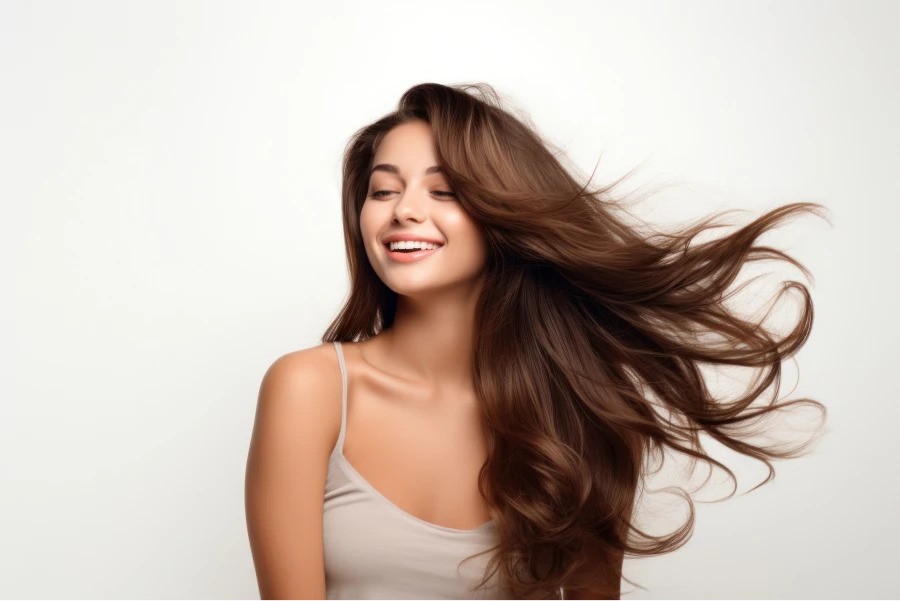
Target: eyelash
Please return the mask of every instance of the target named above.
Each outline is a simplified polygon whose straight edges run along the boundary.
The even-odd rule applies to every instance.
[[[436,194],[435,195],[451,197],[456,197],[456,194],[451,192],[436,191],[432,193]],[[390,194],[393,191],[383,190],[373,192],[370,196],[373,198],[382,198],[378,195],[384,193]]]

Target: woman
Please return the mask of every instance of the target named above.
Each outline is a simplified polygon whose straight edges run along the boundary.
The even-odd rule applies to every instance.
[[[750,406],[772,384],[780,383],[780,364],[806,342],[813,319],[808,288],[795,281],[784,284],[804,297],[797,327],[779,339],[761,324],[726,309],[727,291],[744,263],[764,259],[784,260],[806,270],[786,253],[753,243],[762,233],[795,214],[814,211],[820,205],[792,204],[768,212],[727,237],[690,245],[695,235],[716,226],[710,219],[669,235],[641,226],[609,186],[592,191],[578,183],[534,130],[505,110],[491,86],[445,86],[431,83],[414,86],[401,97],[398,110],[357,131],[346,148],[343,173],[343,219],[352,286],[348,301],[317,347],[289,353],[274,362],[262,379],[246,477],[246,509],[252,551],[262,598],[618,598],[624,553],[647,555],[671,551],[686,543],[693,527],[693,506],[687,524],[668,536],[650,536],[631,520],[646,460],[667,448],[733,472],[705,453],[698,438],[701,430],[731,448],[764,461],[774,475],[769,459],[798,456],[808,443],[768,448],[744,440],[761,418],[792,405],[824,406],[810,399]],[[763,376],[738,400],[713,399],[699,371],[701,364],[753,366]]]

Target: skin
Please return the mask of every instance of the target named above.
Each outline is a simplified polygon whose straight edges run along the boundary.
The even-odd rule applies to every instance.
[[[396,126],[385,135],[375,153],[373,165],[388,164],[397,166],[398,174],[373,169],[360,217],[360,228],[368,258],[374,270],[384,283],[399,295],[394,324],[369,341],[368,360],[390,366],[389,371],[432,392],[432,398],[470,398],[473,377],[471,370],[474,310],[483,283],[487,253],[485,238],[478,224],[462,207],[442,173],[425,174],[427,168],[438,165],[431,128],[425,121],[415,120]],[[423,237],[443,242],[444,246],[432,255],[414,263],[398,263],[390,259],[382,238],[393,233],[410,234],[411,240]]]

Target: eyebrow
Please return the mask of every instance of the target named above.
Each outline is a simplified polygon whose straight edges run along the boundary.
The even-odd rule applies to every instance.
[[[376,171],[383,171],[394,174],[399,175],[399,170],[398,165],[382,163],[373,166],[370,172],[370,175]],[[443,171],[440,166],[434,165],[426,169],[424,173],[428,175],[436,173],[442,173]]]

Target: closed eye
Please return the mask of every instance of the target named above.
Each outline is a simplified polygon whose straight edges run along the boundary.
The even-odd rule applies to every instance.
[[[372,193],[371,196],[373,198],[380,198],[384,195],[390,194],[394,193],[392,191],[384,190],[380,190]],[[434,191],[433,194],[440,196],[456,197],[456,194],[452,192],[440,191]]]

